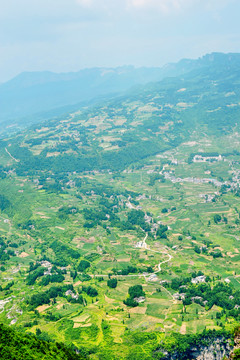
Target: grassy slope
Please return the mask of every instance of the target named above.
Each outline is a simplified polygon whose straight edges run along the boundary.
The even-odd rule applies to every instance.
[[[215,306],[209,310],[197,304],[189,305],[185,314],[182,302],[172,299],[173,290],[160,286],[160,281],[188,275],[199,270],[212,277],[229,278],[235,288],[239,290],[239,245],[237,221],[239,217],[238,197],[232,192],[220,193],[220,188],[210,183],[188,182],[185,178],[194,177],[198,179],[209,178],[224,181],[239,171],[239,155],[227,155],[225,161],[210,163],[187,163],[191,153],[208,152],[231,152],[239,149],[239,129],[232,117],[228,123],[227,134],[223,134],[222,112],[218,116],[218,121],[213,132],[213,116],[204,125],[202,112],[195,131],[189,131],[189,126],[195,126],[200,107],[213,111],[206,102],[210,92],[217,100],[217,94],[203,82],[197,89],[198,79],[171,85],[149,90],[151,99],[145,93],[129,100],[124,99],[101,108],[88,110],[84,113],[71,116],[56,127],[55,121],[37,127],[15,139],[2,143],[3,165],[9,164],[10,169],[18,168],[18,174],[9,173],[5,179],[0,180],[0,191],[13,205],[1,212],[0,231],[6,241],[18,243],[17,254],[2,264],[1,278],[3,289],[13,278],[14,284],[10,290],[0,292],[1,300],[11,297],[0,314],[1,321],[9,324],[15,318],[18,325],[27,326],[34,333],[38,327],[54,339],[85,346],[93,349],[95,345],[101,345],[97,351],[111,347],[115,353],[124,357],[128,352],[127,337],[127,328],[131,330],[157,331],[161,339],[161,332],[169,333],[173,331],[193,333],[208,329],[219,329],[221,323],[233,321],[223,316],[216,320],[216,313],[221,310]],[[64,283],[73,283],[75,290],[80,291],[82,285],[93,285],[98,291],[98,296],[94,298],[84,295],[89,305],[71,304],[64,298],[59,297],[56,302],[36,309],[39,313],[34,313],[25,302],[33,294],[47,289],[53,284],[43,287],[37,282],[32,286],[27,285],[25,280],[30,262],[41,259],[45,254],[52,262],[63,255],[70,260]],[[108,171],[89,173],[85,172],[58,174],[49,167],[48,158],[60,159],[66,152],[70,157],[91,155],[93,150],[102,157],[120,150],[118,141],[134,144],[145,139],[169,145],[171,135],[175,140],[180,133],[180,143],[172,143],[168,151],[164,148],[141,161],[141,156],[123,172],[113,174]],[[143,210],[151,213],[155,221],[168,225],[168,239],[154,239],[150,237],[147,242],[151,249],[157,252],[134,248],[134,244],[145,235],[139,230],[121,230],[106,220],[99,225],[89,229],[83,227],[85,222],[83,209],[99,208],[101,199],[106,198],[110,201],[111,193],[117,200],[117,214],[123,222],[129,212],[127,206],[128,195],[119,196],[126,191],[136,192],[135,201],[139,194],[146,196],[138,201]],[[69,271],[76,269],[79,261],[68,255],[58,254],[51,246],[55,240],[78,252],[81,258],[97,253],[88,272],[105,276],[115,268],[119,270],[129,265],[140,267],[152,266],[155,270],[158,263],[167,259],[167,254],[173,256],[172,260],[163,264],[156,283],[146,282],[143,278],[131,276],[125,278],[119,277],[117,289],[109,289],[106,284],[107,276],[101,283],[95,278],[83,283],[80,274],[73,282]],[[146,293],[146,302],[136,308],[130,309],[123,305],[129,287],[136,284],[142,284]],[[207,239],[222,251],[223,257],[214,259],[211,255],[197,254],[194,250],[194,246],[202,247]],[[159,173],[164,167],[164,171],[182,179],[178,182],[157,180],[150,186],[151,177]],[[58,209],[63,206],[78,206],[79,212],[63,218],[58,216]],[[40,163],[44,171],[31,173],[32,157],[40,156]],[[225,111],[235,100],[226,95],[229,89],[223,88],[220,100],[228,98]],[[213,220],[214,214],[227,216],[228,223],[215,224]],[[52,192],[48,185],[57,181],[65,191]],[[105,188],[110,187],[110,194],[98,194],[95,189],[100,184]],[[201,92],[205,92],[198,104],[190,108],[185,104],[193,104]],[[7,143],[11,144],[7,150],[21,162],[17,163],[4,151]],[[216,197],[216,201],[205,202],[204,193]],[[31,155],[19,152],[19,144],[29,149]],[[158,113],[157,128],[155,123],[148,129],[149,122]],[[178,122],[183,120],[183,126],[178,133]],[[49,320],[49,315],[55,315],[58,320]],[[163,208],[169,209],[168,213],[162,213]],[[163,98],[156,98],[159,91]],[[172,107],[170,114],[168,107],[169,102]],[[186,87],[187,91],[177,91]]]

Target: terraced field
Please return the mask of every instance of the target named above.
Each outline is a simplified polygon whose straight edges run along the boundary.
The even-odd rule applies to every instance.
[[[239,105],[234,108],[227,106],[238,98],[238,77],[235,75],[236,93],[226,98],[228,75],[222,70],[221,82],[217,71],[204,74],[204,82],[199,81],[200,77],[179,78],[149,86],[143,91],[110,101],[101,106],[91,107],[40,124],[0,142],[0,246],[0,319],[3,323],[18,326],[24,331],[41,335],[42,339],[53,339],[74,345],[93,359],[129,358],[132,345],[136,354],[144,350],[146,359],[153,359],[166,336],[178,331],[181,335],[200,333],[205,330],[231,329],[238,323],[240,315],[239,229],[240,219],[239,193],[240,159],[239,147],[240,131],[238,119]],[[221,109],[211,112],[221,102]],[[147,345],[142,347],[141,336]]]

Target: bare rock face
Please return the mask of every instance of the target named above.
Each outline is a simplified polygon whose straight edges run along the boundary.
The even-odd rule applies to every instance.
[[[221,360],[225,357],[230,355],[231,349],[229,342],[225,343],[222,338],[218,338],[211,344],[207,346],[202,346],[194,352],[194,349],[192,349],[192,359],[201,360]]]
[[[219,360],[228,359],[234,347],[230,345],[230,341],[223,337],[218,337],[213,339],[205,345],[201,344],[199,346],[195,346],[191,348],[184,354],[180,354],[176,352],[171,354],[163,351],[162,354],[163,355],[162,360]]]

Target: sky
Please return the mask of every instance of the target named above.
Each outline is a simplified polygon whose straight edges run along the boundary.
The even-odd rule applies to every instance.
[[[24,71],[39,71],[68,72],[93,67],[115,67],[123,65],[148,66],[162,66],[170,62],[176,62],[183,58],[197,58],[207,53],[216,52],[240,52],[240,0],[234,0],[0,0],[0,82],[4,82]]]

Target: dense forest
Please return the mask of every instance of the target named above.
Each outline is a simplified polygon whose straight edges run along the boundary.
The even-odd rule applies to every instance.
[[[1,324],[0,327],[0,351],[1,359],[4,360],[10,359],[13,360],[29,360],[38,359],[73,360],[77,360],[86,359],[86,357],[82,355],[77,354],[76,349],[68,347],[62,343],[46,341],[41,339],[40,332],[38,332],[39,336],[32,334],[26,334]]]

